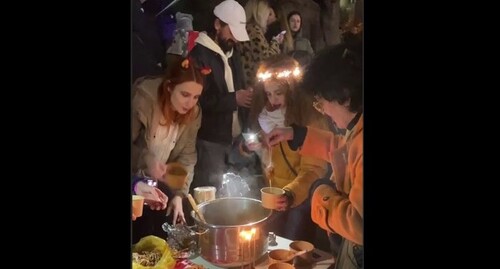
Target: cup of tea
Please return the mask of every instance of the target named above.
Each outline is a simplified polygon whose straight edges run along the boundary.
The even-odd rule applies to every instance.
[[[294,252],[290,250],[284,249],[274,249],[276,250],[271,250],[268,254],[269,260],[269,264],[280,263],[285,263],[292,264],[294,256]]]
[[[298,255],[294,258],[294,264],[297,265],[310,265],[313,263],[313,259],[312,254],[315,247],[312,243],[306,241],[302,241],[298,240],[290,243],[289,246],[290,250],[291,250],[295,252],[306,251],[304,254]]]
[[[181,190],[184,185],[187,179],[188,173],[186,167],[180,163],[174,162],[175,163],[170,163],[166,164],[166,172],[164,178],[163,178],[166,185],[172,190]]]
[[[278,262],[276,263],[272,263],[274,264],[269,265],[268,269],[294,269],[296,268],[292,265],[288,263]]]
[[[144,197],[139,195],[133,195],[132,198],[132,211],[136,218],[137,217],[141,217],[143,213],[144,199]]]
[[[215,200],[216,196],[216,188],[212,186],[200,186],[202,187],[197,187],[193,189],[193,196],[197,204],[203,203],[203,202]]]
[[[264,208],[271,209],[275,209],[279,206],[277,202],[280,197],[286,193],[283,189],[275,187],[265,187],[261,189],[261,197],[262,205]]]

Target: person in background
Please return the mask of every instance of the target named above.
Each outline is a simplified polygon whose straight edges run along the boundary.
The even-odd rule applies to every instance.
[[[300,11],[302,19],[301,24],[302,36],[310,41],[313,49],[317,52],[325,47],[325,42],[321,22],[321,12],[320,7],[316,0],[279,0],[279,4],[286,19],[287,14],[293,11]]]
[[[274,37],[279,34],[282,30],[280,19],[278,1],[276,0],[269,0],[270,12],[268,19],[267,31],[266,31],[265,35],[267,42],[271,42],[273,38]]]
[[[327,161],[311,156],[301,156],[297,151],[290,148],[287,143],[280,143],[270,149],[259,150],[259,144],[248,144],[249,150],[256,150],[261,156],[262,164],[267,167],[272,163],[272,171],[266,171],[266,182],[270,182],[273,187],[281,188],[286,192],[278,201],[278,207],[269,222],[268,230],[280,236],[293,240],[307,240],[315,236],[315,226],[311,219],[311,209],[309,201],[307,201],[308,191],[315,181],[325,176],[327,169]],[[289,56],[281,54],[269,58],[263,61],[259,67],[256,75],[260,78],[255,88],[254,97],[250,114],[250,121],[253,125],[255,132],[269,133],[276,127],[284,127],[293,124],[314,126],[327,131],[328,126],[325,118],[311,106],[312,98],[304,94],[302,90],[297,87],[297,82],[301,76],[300,67],[297,61]],[[290,72],[288,76],[278,76],[286,71]]]
[[[133,229],[139,234],[163,236],[161,226],[165,221],[165,215],[169,215],[173,212],[172,223],[185,222],[182,200],[188,193],[193,177],[193,171],[197,157],[195,143],[202,116],[201,110],[197,104],[203,88],[203,72],[208,72],[191,59],[185,58],[176,63],[164,77],[145,77],[138,79],[133,88],[132,107],[132,173],[137,176],[142,175],[157,180],[158,187],[170,198],[167,210],[153,211],[145,210],[140,222],[135,220]],[[166,163],[177,162],[185,167],[188,173],[187,179],[182,188],[178,190],[171,190],[166,185]]]
[[[300,50],[306,51],[308,53],[312,55],[314,55],[314,50],[312,49],[311,42],[309,42],[309,39],[302,37],[302,17],[298,11],[293,11],[288,14],[287,19],[288,25],[290,26],[290,30],[292,34],[293,40],[294,45],[293,48],[295,51]]]
[[[302,66],[307,65],[311,60],[314,55],[314,52],[310,42],[307,38],[302,37],[302,33],[301,29],[302,25],[302,17],[298,11],[293,11],[288,14],[287,19],[288,24],[291,31],[293,42],[293,48],[285,52],[297,59]]]
[[[200,104],[204,115],[201,123],[201,127],[198,133],[196,148],[198,153],[198,159],[195,169],[195,178],[193,188],[199,186],[214,186],[218,188],[222,185],[222,176],[229,168],[228,159],[233,147],[233,143],[237,140],[245,126],[252,97],[252,90],[244,88],[243,72],[239,54],[234,48],[237,43],[249,40],[248,34],[245,28],[246,20],[245,11],[239,3],[233,0],[225,0],[214,8],[213,13],[212,28],[206,33],[201,31],[189,55],[199,63],[212,69],[212,73],[207,76],[202,94],[200,98]]]
[[[239,53],[241,53],[246,87],[253,87],[256,79],[256,71],[260,62],[273,55],[279,54],[281,52],[279,46],[283,42],[284,34],[279,34],[273,38],[269,43],[266,39],[265,34],[267,30],[267,26],[273,22],[276,18],[273,10],[269,5],[268,0],[249,0],[245,6],[245,10],[247,21],[246,29],[250,40],[246,42],[241,42],[237,45]]]
[[[330,162],[333,170],[331,180],[318,181],[312,188],[311,215],[313,221],[330,234],[338,234],[343,238],[336,254],[336,268],[348,269],[363,268],[363,118],[362,85],[362,47],[360,43],[343,44],[328,48],[314,58],[304,75],[303,84],[306,90],[317,99],[313,104],[316,109],[329,117],[340,128],[345,130],[345,134],[341,135],[315,128],[310,126],[306,127],[292,124],[291,127],[277,127],[266,136],[266,141],[271,145],[276,145],[283,141],[287,141],[291,149],[297,149],[302,156],[313,156]]]

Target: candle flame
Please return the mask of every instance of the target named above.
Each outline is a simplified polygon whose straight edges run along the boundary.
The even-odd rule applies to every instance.
[[[250,241],[255,233],[255,228],[252,228],[253,232],[251,231],[241,231],[239,235],[241,235],[239,236],[245,240]]]

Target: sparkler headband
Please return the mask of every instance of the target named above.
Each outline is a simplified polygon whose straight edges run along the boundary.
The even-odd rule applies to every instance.
[[[298,77],[299,79],[302,74],[302,73],[299,67],[295,67],[292,71],[292,69],[283,70],[278,72],[270,72],[266,70],[266,71],[258,73],[257,76],[258,80],[263,82],[273,77],[277,79],[286,79],[292,77],[297,79]]]

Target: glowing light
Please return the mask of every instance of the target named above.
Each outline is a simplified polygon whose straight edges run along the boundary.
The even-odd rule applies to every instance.
[[[258,79],[261,81],[265,81],[270,78],[274,76],[275,78],[280,79],[284,78],[288,78],[292,76],[296,78],[297,78],[301,75],[301,71],[299,67],[296,67],[292,70],[284,70],[279,72],[271,73],[268,71],[262,72],[257,74]]]
[[[270,78],[273,75],[269,72],[267,71],[264,73],[259,73],[257,76],[259,79],[264,81]]]
[[[250,241],[254,233],[253,231],[253,233],[250,231],[246,231],[244,230],[239,233],[240,237],[244,239],[245,240]]]
[[[292,72],[293,71],[286,70],[278,73],[277,73],[276,77],[279,78],[285,78],[289,77],[289,76]]]

